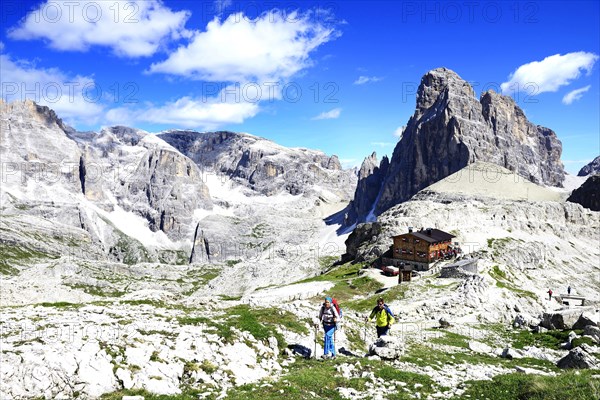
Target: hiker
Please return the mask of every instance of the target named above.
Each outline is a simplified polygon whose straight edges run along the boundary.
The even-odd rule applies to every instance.
[[[364,317],[366,322],[372,320],[375,316],[376,320],[377,337],[379,338],[384,335],[387,335],[390,327],[395,321],[394,315],[389,308],[384,302],[384,299],[380,297],[377,301],[377,306],[374,307],[371,313],[368,317]]]
[[[569,296],[571,292],[571,286],[569,285],[567,289],[567,292]]]
[[[331,357],[332,359],[336,359],[336,353],[334,339],[334,333],[339,319],[339,315],[336,309],[333,305],[333,301],[331,297],[326,297],[325,301],[321,307],[318,318],[323,327],[325,335],[324,336],[324,354],[323,358]]]
[[[548,293],[549,297],[549,301],[551,301],[552,296],[552,292],[553,293],[551,289],[549,289],[547,293]]]

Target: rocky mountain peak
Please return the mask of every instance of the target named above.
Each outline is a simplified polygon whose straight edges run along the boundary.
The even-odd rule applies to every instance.
[[[581,169],[578,174],[578,176],[586,176],[591,175],[600,174],[600,156],[599,156],[594,159],[594,160],[583,167]]]
[[[584,207],[594,211],[600,211],[600,175],[596,174],[588,177],[587,179],[580,187],[573,191],[567,201],[580,204]]]
[[[10,116],[10,118],[14,120],[16,119],[20,120],[35,121],[40,123],[51,129],[56,126],[57,127],[65,132],[71,132],[75,130],[63,122],[57,115],[55,111],[46,106],[40,105],[33,101],[28,99],[21,101],[6,102],[0,98],[0,113],[4,116]]]
[[[141,140],[143,138],[149,134],[144,131],[137,129],[129,127],[123,126],[111,126],[113,127],[104,128],[101,132],[101,134],[108,134],[112,136],[116,139],[123,144],[134,146],[138,144]]]
[[[347,223],[351,224],[357,221],[364,221],[371,209],[377,215],[395,205],[409,199],[420,190],[458,171],[467,165],[477,161],[489,162],[513,171],[535,183],[553,186],[562,186],[564,171],[560,158],[562,146],[555,133],[550,129],[531,123],[513,99],[490,90],[484,93],[477,99],[471,85],[454,72],[446,68],[438,68],[426,73],[423,77],[417,93],[415,112],[408,122],[402,136],[395,149],[385,175],[381,176],[383,168],[379,168],[378,176],[370,181],[382,182],[379,186],[371,184],[358,190],[353,201],[354,206],[361,204],[360,209],[350,210],[347,215]],[[369,170],[368,161],[364,172]]]
[[[473,88],[457,74],[452,70],[442,67],[430,71],[423,76],[417,92],[417,102],[415,115],[421,116],[439,100],[443,93],[446,98],[448,95],[457,96],[465,96],[474,98],[475,94]]]
[[[358,181],[355,193],[354,200],[348,206],[348,211],[346,214],[344,223],[347,227],[358,222],[365,222],[371,213],[375,201],[377,196],[380,191],[384,178],[389,166],[389,160],[387,156],[383,157],[380,163],[378,163],[376,151],[371,154],[371,155],[365,158],[358,173]]]
[[[196,162],[200,168],[228,176],[234,180],[258,193],[270,196],[285,192],[296,195],[319,190],[325,186],[345,199],[350,199],[355,186],[356,176],[350,171],[343,170],[337,155],[329,156],[319,151],[300,148],[287,148],[264,138],[244,133],[237,133],[226,131],[209,132],[179,131],[165,131],[157,136],[162,139]]]
[[[365,178],[373,173],[373,172],[378,166],[377,156],[376,152],[373,152],[372,154],[364,159],[359,170],[358,175],[359,179]]]

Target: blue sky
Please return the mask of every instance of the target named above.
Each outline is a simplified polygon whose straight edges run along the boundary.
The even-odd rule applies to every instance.
[[[502,1],[267,1],[263,2],[213,1],[36,1],[5,0],[2,5],[1,63],[2,97],[8,100],[30,98],[54,108],[62,118],[82,131],[121,123],[153,132],[173,128],[204,130],[224,129],[247,132],[268,138],[286,146],[316,148],[339,156],[346,166],[357,165],[372,151],[390,156],[398,139],[396,132],[414,112],[416,89],[423,74],[436,67],[446,66],[474,84],[477,95],[489,87],[514,97],[532,122],[555,130],[563,144],[563,163],[571,174],[600,153],[600,81],[598,57],[600,53],[600,2]]]

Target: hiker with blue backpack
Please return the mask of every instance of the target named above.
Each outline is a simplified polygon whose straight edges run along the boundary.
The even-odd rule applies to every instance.
[[[374,307],[371,313],[368,317],[365,317],[366,323],[376,317],[376,322],[377,336],[378,338],[384,335],[387,335],[389,330],[391,326],[395,321],[395,317],[389,307],[385,304],[384,299],[380,297],[377,301],[377,306]]]
[[[325,333],[324,340],[324,354],[323,358],[329,358],[335,359],[336,355],[334,335],[338,322],[340,319],[340,315],[337,309],[338,307],[334,302],[334,300],[330,297],[326,297],[325,301],[321,307],[318,318],[323,327]]]

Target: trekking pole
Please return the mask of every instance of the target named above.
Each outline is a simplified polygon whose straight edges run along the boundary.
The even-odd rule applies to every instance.
[[[316,360],[317,356],[317,342],[318,326],[319,325],[315,324],[314,347],[314,357]]]
[[[333,340],[333,355],[335,355],[336,342],[337,326],[337,324],[334,329]]]

